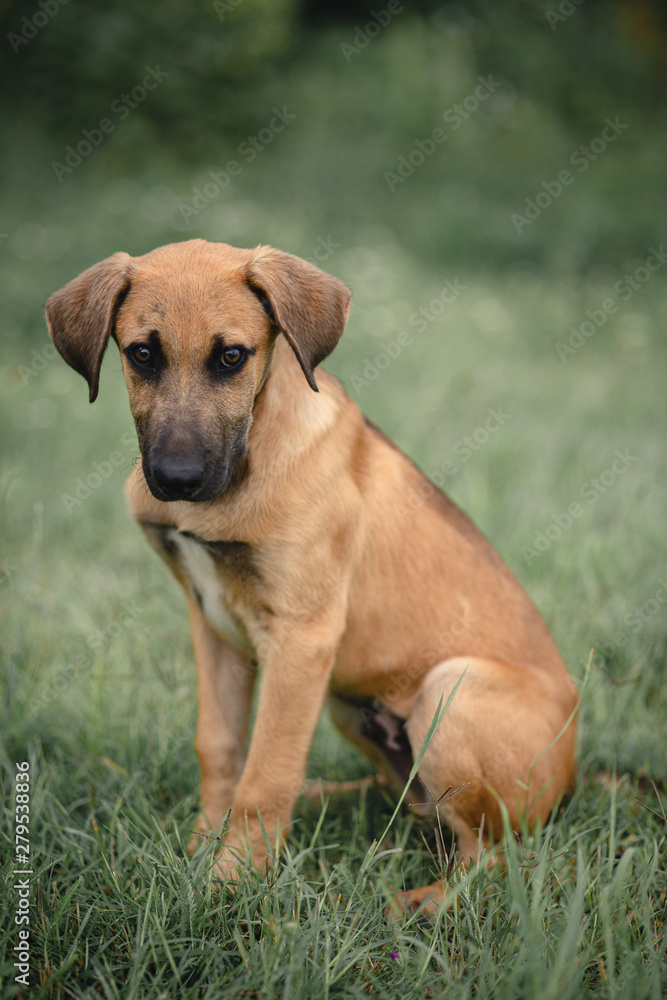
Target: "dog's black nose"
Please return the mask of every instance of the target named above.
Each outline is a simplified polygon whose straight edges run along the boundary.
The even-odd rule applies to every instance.
[[[173,500],[193,498],[202,486],[204,477],[204,465],[191,459],[181,461],[163,461],[153,466],[152,472],[154,480],[159,488],[168,498]]]

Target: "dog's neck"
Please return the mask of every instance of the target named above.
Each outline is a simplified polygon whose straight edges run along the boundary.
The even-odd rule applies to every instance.
[[[344,391],[338,382],[321,369],[316,370],[319,392],[314,392],[310,387],[291,348],[283,336],[278,335],[269,372],[263,387],[256,400],[248,444],[250,452],[267,465],[278,463],[283,466],[289,464],[310,448],[333,427],[343,403]]]

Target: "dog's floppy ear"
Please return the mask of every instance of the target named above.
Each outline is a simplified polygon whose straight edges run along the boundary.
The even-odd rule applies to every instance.
[[[298,257],[264,246],[258,246],[251,255],[246,276],[249,286],[258,297],[269,315],[290,344],[312,389],[318,391],[314,369],[335,347],[344,329],[350,306],[351,292],[341,281]]]
[[[88,381],[91,404],[97,396],[102,358],[112,331],[118,310],[130,287],[131,257],[125,253],[117,253],[84,272],[61,289],[51,295],[46,304],[46,320],[52,340],[65,361]]]

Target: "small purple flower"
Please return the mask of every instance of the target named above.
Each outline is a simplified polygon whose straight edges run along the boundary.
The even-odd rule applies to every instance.
[[[399,954],[398,951],[392,951],[390,954],[390,958],[393,960],[397,960],[399,958]]]

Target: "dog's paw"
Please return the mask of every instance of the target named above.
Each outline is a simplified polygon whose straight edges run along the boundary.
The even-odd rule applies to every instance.
[[[210,817],[211,809],[206,812],[202,812],[198,817],[191,832],[192,836],[187,845],[187,851],[191,856],[205,842],[215,841],[222,844],[229,820],[230,810],[224,811],[217,809],[212,819],[218,821],[213,823]]]
[[[441,913],[445,892],[442,882],[437,882],[430,885],[404,892],[396,893],[389,904],[385,907],[384,916],[393,923],[400,923],[409,915],[419,912],[419,916],[432,917]]]
[[[216,856],[212,870],[213,882],[219,885],[224,884],[228,889],[235,890],[237,885],[240,880],[242,871],[247,866],[247,858],[242,855],[227,851],[223,848],[222,852]]]
[[[223,822],[217,836],[207,835],[209,839],[215,840],[215,855],[212,865],[212,872],[214,880],[221,882],[232,888],[237,884],[243,871],[248,869],[263,873],[267,872],[273,860],[273,855],[264,839],[252,841],[247,836],[242,836],[226,822]],[[197,843],[201,843],[201,838],[195,837]]]

